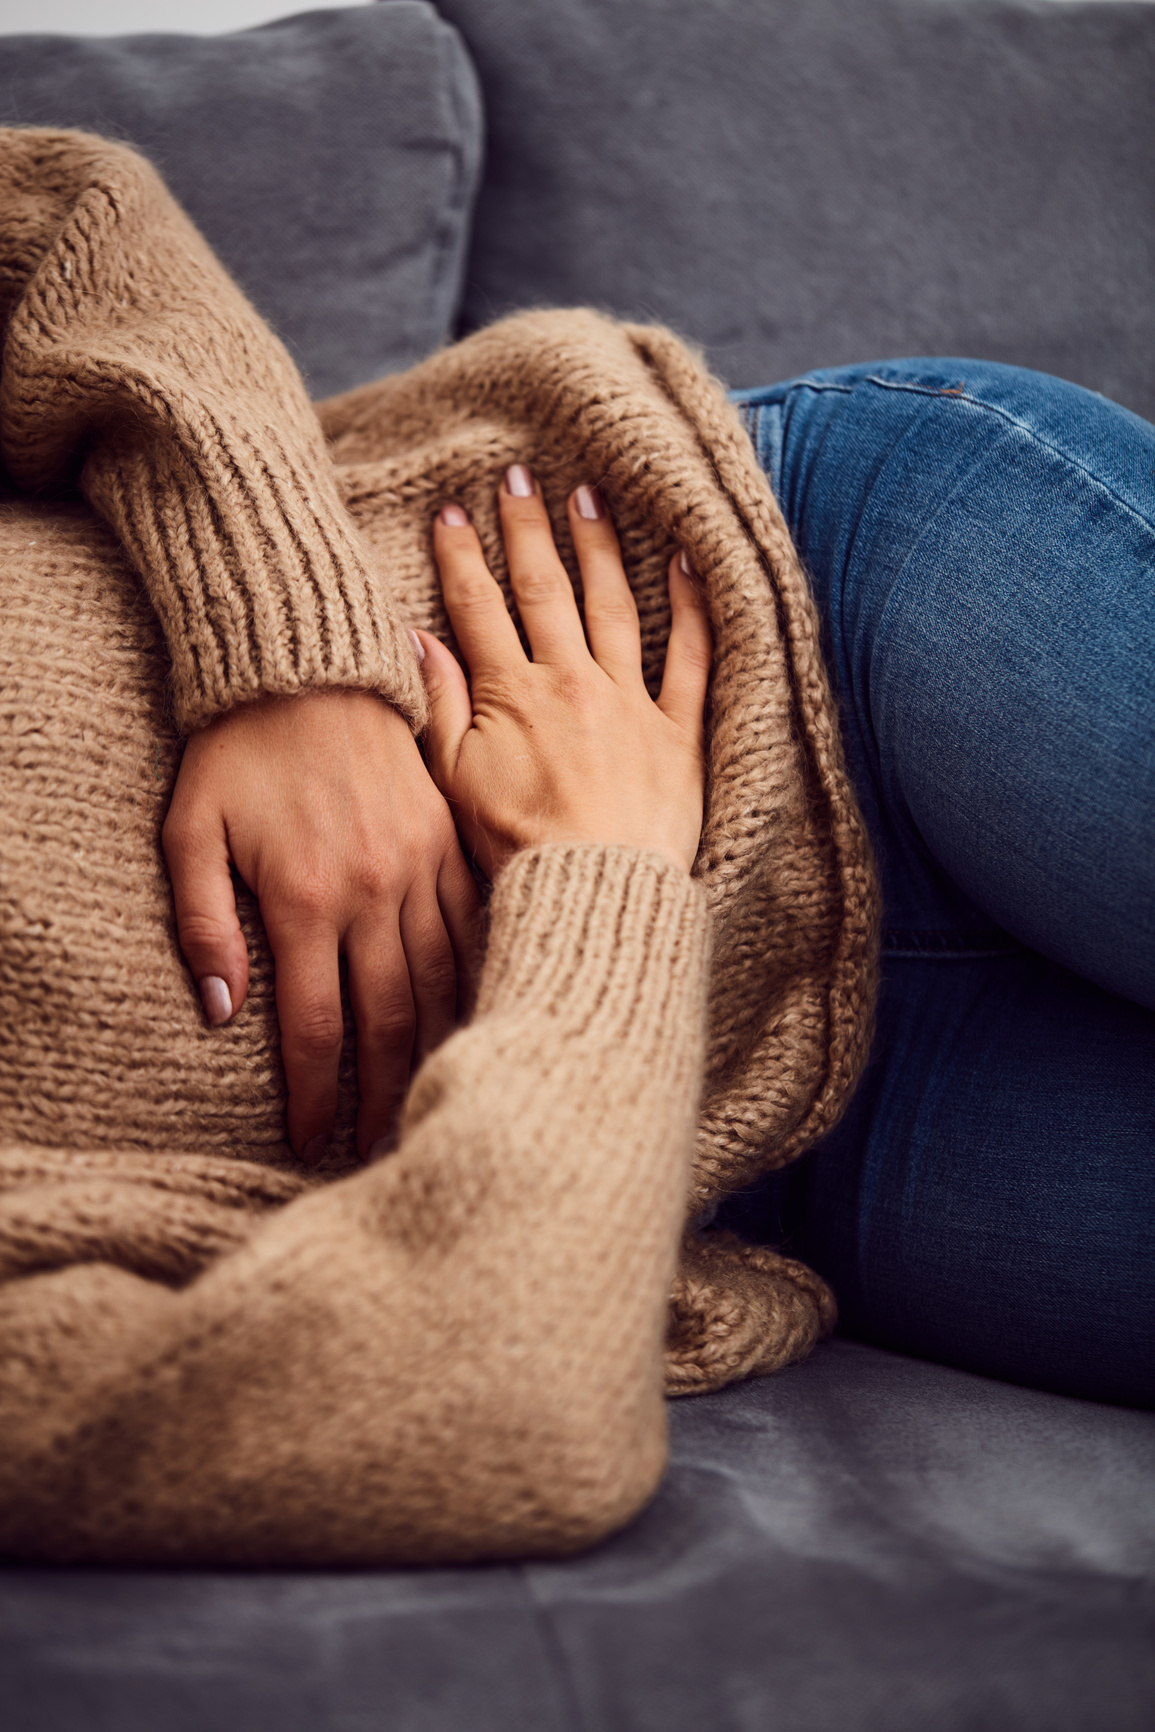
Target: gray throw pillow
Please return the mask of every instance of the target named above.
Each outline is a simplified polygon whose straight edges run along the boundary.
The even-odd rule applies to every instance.
[[[712,365],[733,385],[763,385],[805,369],[905,355],[974,356],[1031,366],[1088,385],[1155,419],[1155,4],[1058,4],[1037,0],[438,0],[441,12],[460,29],[483,81],[489,127],[486,172],[476,214],[463,325],[468,329],[517,304],[592,302],[623,315],[662,319],[705,346]]]
[[[424,0],[386,0],[378,5],[303,14],[252,30],[216,37],[145,35],[106,39],[35,35],[0,37],[0,123],[77,127],[131,143],[148,155],[241,286],[290,349],[317,397],[416,362],[450,336],[460,296],[463,260],[482,151],[482,110],[477,82],[460,38]]]

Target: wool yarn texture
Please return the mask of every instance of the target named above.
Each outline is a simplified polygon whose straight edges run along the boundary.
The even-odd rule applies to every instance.
[[[721,1197],[802,1153],[836,1122],[870,1043],[878,900],[865,832],[846,777],[813,605],[786,527],[735,412],[695,355],[671,333],[579,311],[525,313],[494,325],[401,374],[312,407],[290,362],[146,163],[127,149],[76,133],[0,129],[0,441],[7,478],[0,509],[0,1422],[0,1546],[13,1555],[62,1559],[361,1564],[565,1553],[619,1526],[650,1497],[665,1462],[665,1395],[699,1392],[800,1359],[834,1322],[833,1296],[803,1264],[705,1226]],[[179,951],[159,836],[187,733],[241,702],[324,687],[375,691],[421,731],[426,701],[406,628],[423,626],[453,645],[431,552],[431,520],[446,498],[465,504],[514,611],[495,505],[500,475],[516,461],[536,474],[580,604],[564,502],[580,482],[596,482],[614,518],[641,620],[645,679],[656,694],[669,627],[666,565],[680,547],[705,586],[713,634],[705,826],[692,880],[658,856],[616,847],[544,848],[517,855],[494,885],[477,1010],[415,1076],[395,1153],[364,1169],[354,1159],[354,1032],[348,1008],[338,1125],[321,1172],[299,1169],[287,1145],[271,956],[253,897],[236,891],[252,965],[247,1004],[227,1028],[209,1029]]]

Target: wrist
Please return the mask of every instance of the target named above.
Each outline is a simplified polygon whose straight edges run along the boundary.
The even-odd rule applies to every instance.
[[[639,970],[677,966],[695,976],[704,965],[706,905],[701,886],[691,880],[684,866],[658,851],[608,842],[550,842],[517,851],[495,876],[490,912],[490,933],[477,1009],[479,1016],[501,1004],[533,996],[559,1013],[561,1001],[576,994],[586,1016],[591,999],[602,1000],[602,985],[613,980],[623,992]]]

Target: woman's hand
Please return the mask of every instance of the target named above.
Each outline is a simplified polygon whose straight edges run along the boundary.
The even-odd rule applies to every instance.
[[[294,1149],[309,1163],[321,1158],[334,1121],[343,1030],[337,955],[346,953],[355,1022],[360,1100],[356,1145],[363,1159],[390,1133],[414,1063],[452,1031],[471,956],[478,896],[445,802],[432,783],[408,727],[400,714],[372,694],[336,690],[261,700],[225,714],[187,742],[163,836],[182,950],[197,980],[210,1023],[221,1024],[240,1009],[248,988],[249,961],[236,910],[230,863],[257,897],[276,964],[276,998],[289,1100],[289,1137]]]
[[[552,842],[616,843],[656,850],[688,872],[695,857],[702,823],[704,790],[703,713],[711,655],[711,635],[702,600],[678,555],[669,566],[672,624],[660,697],[653,703],[643,685],[639,623],[614,531],[596,489],[580,487],[569,500],[569,519],[585,592],[585,631],[535,483],[524,466],[513,466],[498,496],[512,586],[534,659],[527,659],[499,588],[485,565],[479,541],[461,506],[445,506],[435,524],[434,543],[447,610],[471,675],[469,684],[451,653],[428,633],[420,633],[431,713],[427,752],[433,777],[453,808],[463,838],[490,877],[517,850]]]

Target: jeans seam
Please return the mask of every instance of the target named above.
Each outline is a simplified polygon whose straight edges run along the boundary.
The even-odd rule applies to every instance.
[[[866,375],[866,382],[882,389],[911,393],[968,404],[1002,419],[1080,474],[1148,530],[1155,532],[1155,520],[1147,517],[1086,465],[1006,409],[976,397],[960,388],[938,388],[901,381],[889,381],[877,375]]]
[[[830,392],[848,395],[852,395],[856,387],[837,383],[800,379],[789,382],[778,401],[783,401],[786,396],[798,390],[805,389],[817,392]],[[767,406],[766,402],[755,400],[760,396],[764,398],[768,391],[778,389],[775,387],[753,387],[749,398],[743,400],[739,394],[734,393],[730,394],[737,399],[736,406],[744,412],[750,412],[755,417]]]

